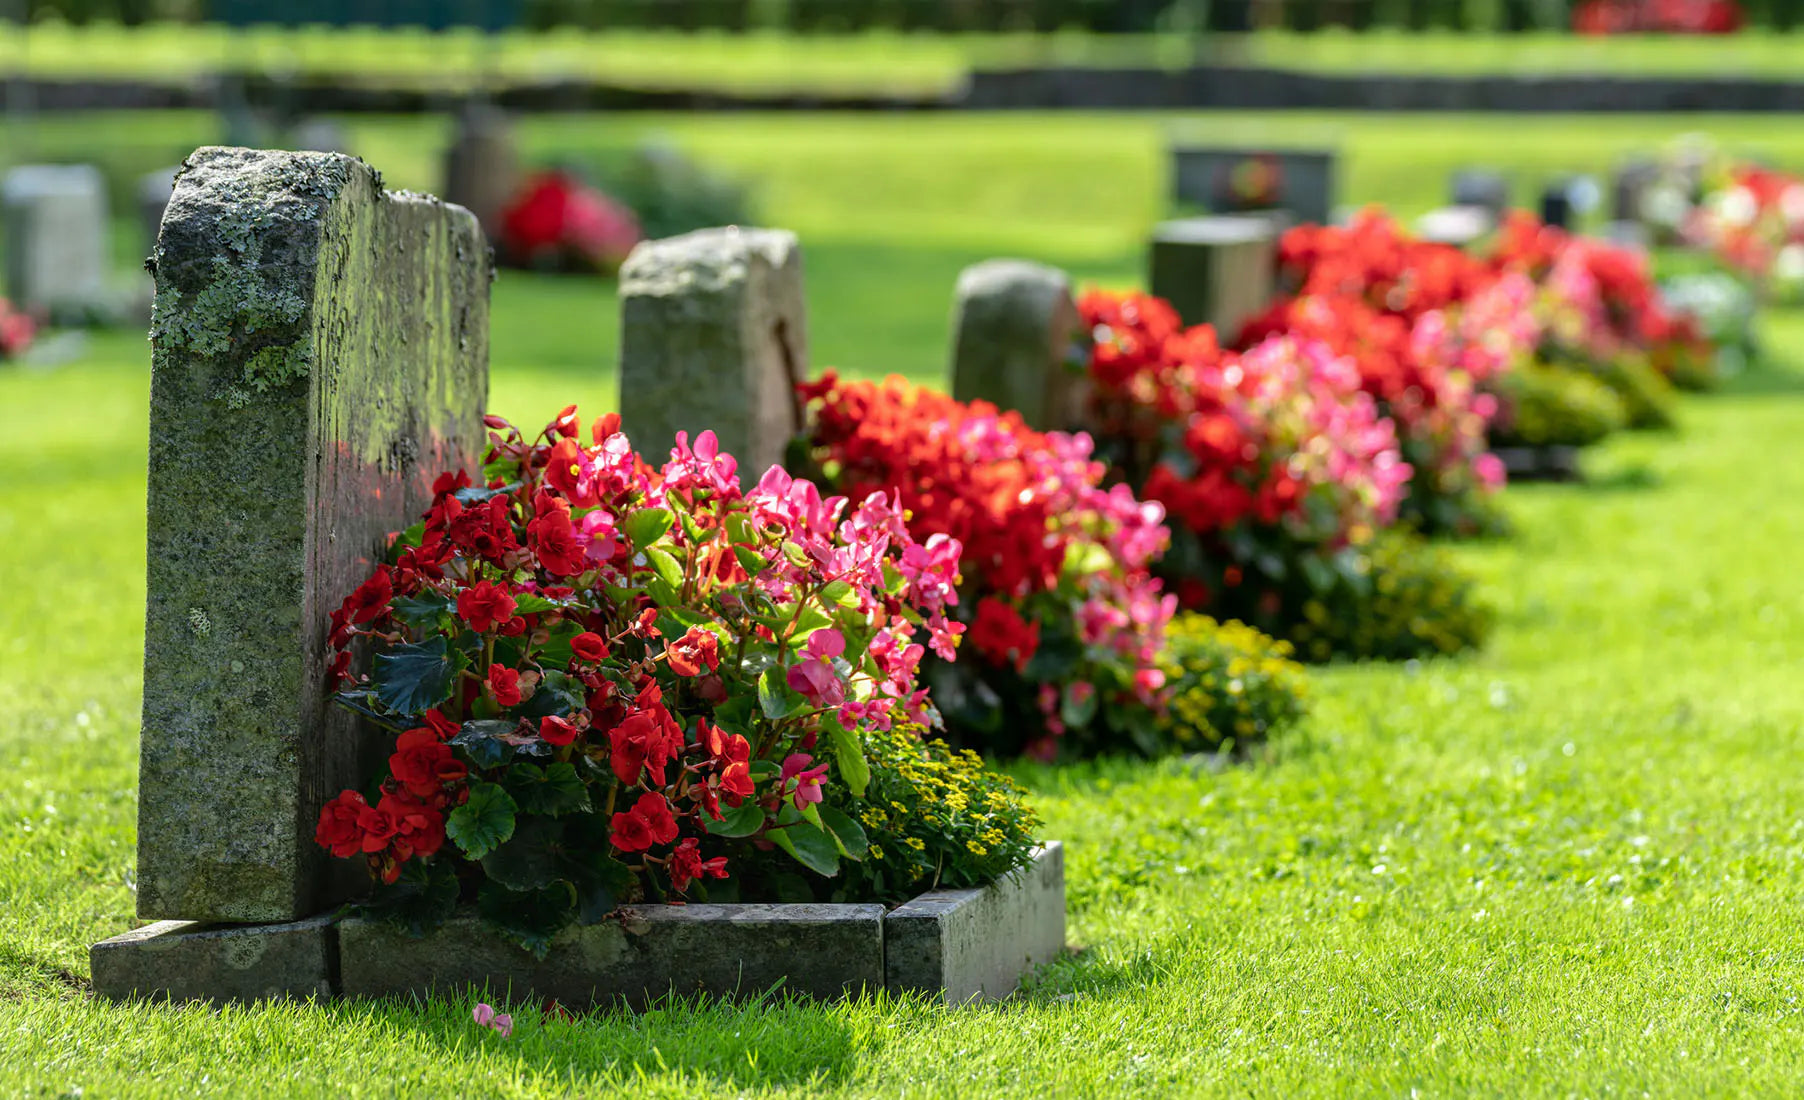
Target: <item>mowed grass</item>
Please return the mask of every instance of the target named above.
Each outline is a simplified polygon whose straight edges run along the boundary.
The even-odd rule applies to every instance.
[[[192,80],[225,70],[456,91],[472,87],[588,80],[635,88],[736,93],[955,97],[975,70],[1035,66],[1179,68],[1201,61],[1329,73],[1365,71],[1432,74],[1611,74],[1717,76],[1729,73],[1788,78],[1796,73],[1796,37],[1758,28],[1727,37],[1641,35],[1598,38],[1553,31],[1500,35],[1483,30],[1266,32],[1197,40],[1185,33],[1098,35],[1072,31],[1052,33],[904,33],[881,28],[798,35],[762,30],[747,34],[640,29],[512,31],[485,41],[476,31],[322,27],[233,29],[220,25],[162,24],[130,29],[102,22],[79,26],[47,21],[23,33],[12,24],[0,25],[0,69],[53,78]]]
[[[1780,314],[1767,326],[1775,361],[1721,394],[1686,401],[1682,434],[1621,437],[1590,457],[1590,485],[1509,489],[1514,539],[1458,549],[1503,609],[1501,631],[1485,653],[1459,661],[1327,669],[1314,674],[1315,714],[1306,729],[1245,764],[1219,770],[1178,761],[1021,770],[1052,835],[1068,842],[1072,957],[1049,967],[1011,1004],[947,1011],[920,1003],[691,1005],[562,1021],[520,1004],[512,1041],[473,1028],[466,1001],[208,1009],[96,1003],[86,992],[86,945],[130,927],[143,594],[146,373],[140,335],[100,336],[80,363],[0,376],[0,882],[0,1095],[449,1095],[1127,1095],[1789,1095],[1803,1072],[1804,772],[1803,623],[1796,564],[1804,535],[1804,314]],[[845,119],[672,121],[681,139],[733,165],[768,166],[770,219],[805,232],[816,362],[941,378],[952,275],[966,259],[1008,250],[1059,260],[1101,278],[1132,279],[1140,230],[1156,209],[1156,130],[1096,145],[1109,120],[1010,118],[980,142],[967,120],[888,120],[864,136]],[[613,301],[604,284],[505,276],[495,286],[493,406],[526,421],[577,399],[596,412],[612,403]],[[1450,119],[1433,139],[1371,120],[1356,147],[1448,155],[1434,141],[1477,143]],[[1368,150],[1363,170],[1422,196],[1434,164],[1381,167]],[[932,188],[906,186],[917,161],[938,163]],[[1604,155],[1556,132],[1545,139],[1577,156]],[[405,153],[398,134],[370,154]]]

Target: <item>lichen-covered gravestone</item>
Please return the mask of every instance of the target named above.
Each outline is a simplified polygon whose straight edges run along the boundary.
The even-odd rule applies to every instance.
[[[1023,260],[995,259],[972,265],[960,273],[955,292],[952,379],[953,395],[961,401],[985,400],[1004,410],[1018,410],[1029,425],[1040,430],[1062,430],[1074,427],[1081,416],[1082,368],[1071,359],[1083,337],[1082,320],[1073,301],[1068,277],[1057,269]]]
[[[619,405],[624,429],[650,461],[661,461],[678,431],[686,431],[692,441],[702,430],[713,429],[723,449],[740,459],[742,478],[750,484],[783,458],[786,445],[801,429],[801,404],[794,385],[808,377],[801,251],[796,236],[788,231],[729,227],[704,230],[638,245],[620,269],[620,294],[622,325]]]
[[[1153,231],[1149,260],[1151,293],[1170,302],[1187,325],[1212,324],[1224,344],[1234,340],[1245,321],[1268,307],[1275,292],[1276,266],[1276,229],[1269,220],[1255,216],[1191,217],[1160,223]]]
[[[6,293],[19,306],[47,310],[53,318],[80,319],[104,306],[106,295],[108,218],[105,185],[99,171],[91,165],[31,165],[12,169],[0,185],[0,207],[3,211]]]
[[[369,572],[389,533],[408,526],[427,506],[435,473],[479,462],[487,384],[489,251],[470,212],[427,196],[385,192],[370,167],[344,155],[205,148],[190,157],[177,181],[151,263],[156,277],[148,504],[148,595],[140,795],[138,907],[141,917],[240,922],[284,921],[318,913],[362,879],[361,867],[329,859],[311,840],[320,805],[346,786],[362,788],[382,762],[381,742],[327,698],[328,615]]]

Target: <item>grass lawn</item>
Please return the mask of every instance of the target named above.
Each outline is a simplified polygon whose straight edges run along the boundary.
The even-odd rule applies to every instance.
[[[1789,765],[1804,749],[1804,605],[1797,597],[1797,547],[1804,542],[1804,313],[1769,323],[1777,363],[1720,394],[1686,402],[1681,435],[1621,437],[1590,458],[1591,485],[1509,489],[1514,539],[1458,549],[1503,608],[1501,632],[1485,653],[1461,661],[1326,669],[1314,675],[1315,715],[1305,730],[1251,763],[1216,772],[1173,761],[1022,771],[1053,836],[1068,842],[1072,941],[1083,947],[1012,1004],[953,1012],[892,1000],[829,1006],[688,1006],[560,1023],[523,1007],[511,1042],[474,1029],[465,1002],[228,1009],[107,1006],[85,997],[86,945],[132,926],[147,384],[141,335],[105,334],[78,364],[0,375],[0,795],[0,1095],[604,1095],[1108,1095],[1791,1094],[1803,1073],[1804,772]],[[807,243],[815,362],[939,376],[952,277],[963,262],[1002,250],[1055,259],[1095,278],[1132,279],[1143,227],[1157,212],[1162,119],[1090,117],[543,119],[527,127],[533,149],[600,148],[657,127],[722,163],[764,175],[770,221],[798,227]],[[1437,200],[1447,165],[1488,153],[1527,172],[1606,163],[1615,150],[1661,134],[1652,120],[1510,128],[1501,120],[1355,118],[1346,130],[1350,196],[1419,208]],[[579,398],[595,412],[612,402],[613,303],[603,284],[504,276],[495,288],[493,406],[525,419]],[[368,121],[357,133],[394,183],[430,183],[431,149],[407,144],[417,122]],[[1804,160],[1804,131],[1725,119],[1719,131]],[[1196,121],[1270,135],[1324,124],[1274,116]],[[161,117],[136,135],[144,143],[193,140],[192,116]]]
[[[221,26],[156,25],[130,30],[103,23],[82,27],[53,23],[34,26],[26,35],[11,25],[0,26],[0,68],[57,78],[186,79],[228,69],[457,89],[484,80],[499,84],[591,79],[630,87],[728,92],[936,96],[956,93],[973,69],[1050,65],[1179,67],[1199,59],[1199,43],[1182,34],[1101,36],[1078,33],[996,33],[953,35],[886,31],[795,36],[769,32],[740,35],[645,30],[513,32],[485,43],[475,32],[390,31],[374,28],[231,31]],[[1753,30],[1731,37],[1627,36],[1599,39],[1552,32],[1516,35],[1384,30],[1360,34],[1332,29],[1318,33],[1266,32],[1203,42],[1201,58],[1306,71],[1335,72],[1374,71],[1441,74],[1580,73],[1716,76],[1730,73],[1790,78],[1796,73],[1796,38],[1785,33]]]

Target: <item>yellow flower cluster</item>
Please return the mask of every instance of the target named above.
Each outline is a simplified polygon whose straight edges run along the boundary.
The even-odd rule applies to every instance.
[[[1203,615],[1186,614],[1175,617],[1168,628],[1164,667],[1172,695],[1159,724],[1167,737],[1179,747],[1210,747],[1230,741],[1241,746],[1265,738],[1300,719],[1305,709],[1305,671],[1293,660],[1291,647],[1235,620],[1223,624]]]
[[[955,752],[941,742],[923,740],[918,729],[901,727],[889,732],[866,732],[863,746],[872,775],[863,798],[855,798],[842,786],[834,789],[839,808],[863,823],[873,858],[846,868],[846,874],[865,877],[871,894],[899,900],[932,886],[963,887],[983,884],[1025,862],[1036,846],[1038,820],[1011,779],[989,770],[975,752]]]

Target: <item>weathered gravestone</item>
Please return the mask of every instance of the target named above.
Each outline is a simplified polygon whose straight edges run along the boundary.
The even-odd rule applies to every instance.
[[[1270,221],[1255,217],[1196,217],[1163,222],[1154,228],[1150,251],[1150,289],[1154,295],[1168,300],[1187,325],[1212,324],[1224,344],[1233,341],[1246,321],[1269,306],[1276,289],[1276,233]]]
[[[1226,214],[1269,209],[1287,210],[1303,223],[1329,224],[1335,200],[1335,153],[1328,151],[1270,151],[1254,149],[1177,146],[1173,148],[1173,196],[1178,203],[1198,205],[1213,213]]]
[[[1641,222],[1649,215],[1645,208],[1647,196],[1659,181],[1661,174],[1660,166],[1655,162],[1640,158],[1629,160],[1620,165],[1613,179],[1612,194],[1612,220],[1623,222]]]
[[[446,201],[463,206],[473,212],[490,240],[498,240],[502,227],[502,217],[520,182],[519,155],[512,125],[506,115],[496,108],[473,102],[459,112],[453,143],[446,152],[443,194]]]
[[[1074,348],[1083,338],[1082,325],[1065,272],[1043,265],[1014,259],[994,259],[967,267],[959,276],[955,292],[952,367],[952,394],[960,401],[986,400],[1005,410],[1018,410],[1029,425],[1040,430],[1063,430],[1074,426],[1081,415],[1082,371],[1071,362]]]
[[[722,449],[739,458],[742,477],[749,484],[783,459],[785,447],[802,427],[802,407],[794,386],[808,376],[801,248],[793,232],[727,226],[638,244],[621,267],[619,278],[621,313],[620,410],[624,429],[649,461],[660,462],[680,430],[692,440],[706,428],[715,431]]]
[[[1542,190],[1539,207],[1540,220],[1546,225],[1561,229],[1571,229],[1575,220],[1572,183],[1563,180],[1550,183]]]
[[[91,165],[33,165],[12,169],[0,185],[0,208],[3,212],[7,296],[18,306],[47,310],[54,319],[81,319],[103,306],[106,297],[108,213],[104,182],[99,171]]]
[[[319,807],[343,787],[362,787],[382,762],[381,739],[327,700],[328,613],[365,578],[389,534],[410,524],[429,504],[431,479],[442,469],[477,466],[487,385],[488,249],[471,214],[427,196],[385,192],[369,166],[342,155],[204,148],[190,157],[177,181],[156,246],[148,505],[148,596],[140,789],[138,911],[142,917],[241,922],[285,921],[318,913],[364,880],[354,861],[332,861],[311,839]]]

